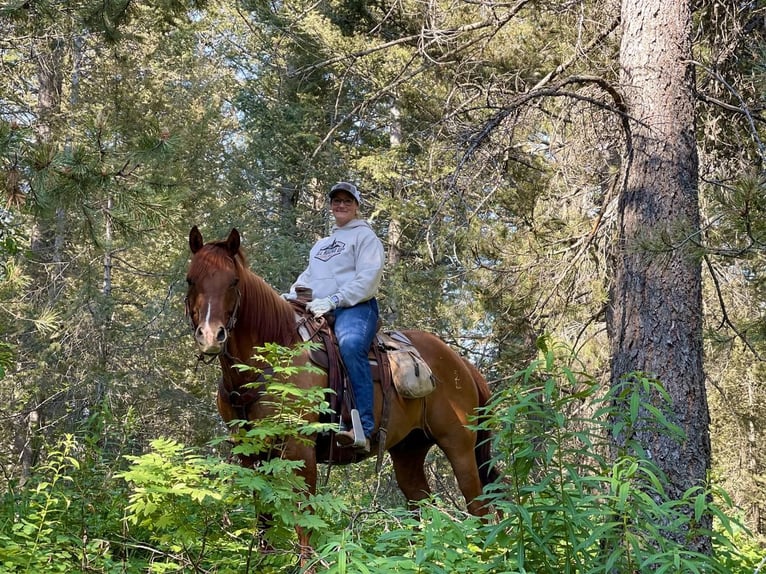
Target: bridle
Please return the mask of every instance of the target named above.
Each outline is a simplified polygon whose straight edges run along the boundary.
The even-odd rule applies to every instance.
[[[234,306],[228,321],[224,329],[226,337],[218,353],[200,353],[198,356],[198,363],[201,362],[207,365],[211,364],[216,358],[223,356],[235,362],[242,362],[228,353],[227,346],[230,334],[236,325],[242,296],[239,288],[235,285],[236,298]],[[194,323],[188,294],[185,298],[185,312],[193,335],[199,326]]]

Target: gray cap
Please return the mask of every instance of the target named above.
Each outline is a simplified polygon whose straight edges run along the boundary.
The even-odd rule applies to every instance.
[[[357,188],[354,184],[347,182],[342,181],[335,184],[331,189],[329,196],[331,199],[338,191],[343,191],[347,192],[352,195],[359,205],[362,203],[361,196]]]

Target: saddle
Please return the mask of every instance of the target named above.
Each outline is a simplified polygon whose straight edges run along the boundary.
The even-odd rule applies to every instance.
[[[398,331],[383,332],[379,325],[368,355],[373,380],[381,385],[383,401],[381,417],[378,427],[377,436],[373,437],[380,454],[385,445],[391,402],[397,394],[404,398],[420,398],[433,391],[434,381],[430,369],[406,336]],[[320,344],[308,354],[311,362],[328,373],[328,386],[335,392],[329,399],[335,417],[326,422],[350,424],[350,413],[355,407],[353,391],[341,359],[337,341],[332,326],[333,315],[317,318],[304,307],[308,299],[299,296],[299,299],[290,301],[296,311],[298,332],[303,341],[312,341]]]
[[[328,387],[334,391],[334,395],[330,398],[330,404],[336,415],[337,421],[350,422],[350,411],[356,406],[352,389],[340,355],[338,344],[332,326],[332,316],[318,318],[305,309],[305,301],[299,299],[291,301],[298,317],[297,324],[298,333],[303,341],[320,343],[308,353],[310,361],[328,373]],[[393,383],[387,357],[383,349],[374,341],[368,354],[372,378],[381,384],[384,400],[384,414]],[[383,419],[379,427],[384,428]]]

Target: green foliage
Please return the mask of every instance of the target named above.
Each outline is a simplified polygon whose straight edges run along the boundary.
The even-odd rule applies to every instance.
[[[332,522],[323,517],[323,513],[340,511],[342,503],[334,497],[310,494],[299,472],[305,463],[278,456],[287,439],[305,441],[324,428],[311,419],[328,408],[324,389],[299,389],[284,379],[316,367],[296,364],[296,358],[305,351],[306,344],[291,349],[269,344],[256,350],[256,358],[269,363],[268,375],[264,375],[264,404],[271,408],[271,415],[253,424],[243,421],[234,421],[233,454],[252,458],[269,452],[272,458],[261,460],[251,467],[223,462],[218,457],[207,457],[172,440],[158,439],[152,442],[152,453],[129,459],[134,465],[120,476],[130,483],[132,491],[127,509],[127,522],[147,532],[152,545],[168,558],[162,561],[168,569],[175,569],[179,563],[197,569],[216,568],[216,572],[264,572],[269,568],[291,563],[295,555],[294,528],[299,527],[313,531],[328,529]],[[257,549],[264,540],[273,550],[273,554],[257,553]],[[240,364],[242,370],[254,369]]]
[[[302,464],[278,457],[250,468],[222,461],[171,439],[155,439],[148,454],[127,457],[131,466],[115,476],[109,456],[111,437],[108,408],[92,416],[79,435],[68,435],[49,455],[25,485],[6,491],[0,503],[0,572],[78,572],[129,573],[158,572],[277,573],[297,570],[296,525],[313,531],[314,567],[327,573],[522,574],[657,572],[674,573],[734,573],[754,571],[762,557],[749,532],[741,526],[726,494],[713,486],[690,489],[681,500],[667,500],[664,478],[650,459],[626,452],[611,453],[611,439],[643,415],[675,437],[677,433],[660,411],[645,408],[646,387],[661,393],[657,382],[637,374],[616,391],[602,392],[591,377],[572,366],[572,358],[542,342],[543,357],[514,377],[514,384],[496,394],[485,421],[495,432],[496,461],[505,477],[486,492],[498,514],[486,523],[434,498],[413,513],[400,508],[379,508],[374,501],[354,510],[344,503],[347,486],[309,496],[298,473]],[[273,449],[287,437],[302,439],[319,429],[300,421],[326,408],[323,394],[299,391],[277,380],[281,374],[294,374],[297,349],[270,347],[259,350],[276,367],[267,387],[274,415],[254,426],[238,425],[237,448],[246,455]],[[685,527],[691,536],[705,534],[696,526],[706,512],[714,516],[714,557],[693,554],[665,538],[668,533]],[[260,517],[269,517],[266,531]]]
[[[13,485],[2,495],[0,511],[0,571],[4,573],[73,572],[140,572],[142,561],[136,560],[131,568],[125,568],[123,560],[132,555],[121,536],[123,507],[125,494],[121,481],[116,481],[111,470],[105,465],[100,447],[87,436],[67,435],[50,450],[47,461],[36,468],[32,478],[24,485]]]
[[[665,396],[660,383],[637,372],[626,378],[623,385],[605,392],[595,380],[571,366],[572,357],[556,357],[562,351],[542,345],[543,357],[515,376],[516,385],[497,395],[488,407],[489,423],[494,429],[498,464],[505,468],[506,483],[495,485],[490,497],[502,515],[496,526],[490,527],[487,542],[506,549],[499,563],[504,570],[513,565],[520,572],[557,572],[598,573],[645,571],[660,572],[731,572],[731,564],[750,565],[750,561],[737,550],[733,536],[743,530],[738,520],[727,513],[732,511],[726,494],[713,485],[690,488],[680,500],[669,500],[665,492],[666,479],[650,456],[641,456],[642,449],[629,437],[640,416],[658,431],[680,439],[679,429],[669,423],[665,408],[645,401],[649,389],[654,396]],[[670,532],[686,531],[689,536],[712,536],[716,550],[713,558],[696,554],[667,538]],[[717,522],[717,530],[710,533],[700,526],[702,515],[712,515]],[[612,445],[618,433],[627,437],[625,450],[615,452]]]
[[[166,558],[154,561],[174,569],[195,564],[199,566],[216,564],[220,572],[242,572],[250,562],[259,559],[254,553],[258,530],[258,509],[271,508],[277,518],[268,538],[285,549],[289,539],[289,528],[295,524],[300,485],[294,473],[298,464],[276,459],[253,470],[204,456],[171,440],[159,439],[152,442],[152,452],[140,457],[131,457],[132,468],[121,475],[133,488],[126,510],[128,522],[147,534],[148,540]]]
[[[2,379],[5,375],[6,370],[13,364],[13,360],[12,347],[8,344],[0,341],[0,379]]]
[[[715,487],[690,489],[681,500],[669,500],[665,493],[665,479],[650,458],[612,452],[612,437],[634,426],[641,416],[671,436],[678,436],[678,429],[669,424],[661,409],[648,408],[643,399],[647,388],[663,396],[659,383],[637,373],[616,390],[604,393],[593,378],[573,367],[573,359],[542,340],[543,357],[515,375],[514,385],[497,393],[488,410],[487,424],[495,431],[496,463],[505,470],[503,481],[488,489],[487,497],[498,512],[496,519],[485,525],[473,517],[454,516],[455,510],[427,503],[420,508],[420,518],[400,511],[364,511],[354,517],[346,531],[331,536],[318,548],[319,560],[327,572],[397,572],[438,573],[463,572],[555,574],[559,573],[692,572],[728,573],[753,571],[760,559],[749,534],[740,524],[726,494]],[[715,516],[713,557],[691,553],[666,537],[671,531],[686,528],[690,536],[709,534],[696,527],[705,512]],[[624,409],[625,402],[636,407]]]
[[[263,381],[253,385],[263,385],[264,392],[259,404],[270,410],[270,415],[253,426],[246,421],[236,421],[233,426],[238,426],[240,430],[233,436],[236,446],[232,449],[234,454],[249,456],[263,454],[282,444],[288,439],[294,439],[306,443],[317,433],[329,430],[331,425],[316,420],[320,414],[331,414],[332,410],[326,397],[330,390],[322,387],[299,388],[291,382],[290,378],[302,372],[322,372],[319,368],[310,363],[298,364],[299,357],[317,344],[308,342],[299,344],[289,348],[271,342],[254,349],[253,359],[269,367],[263,370],[246,365],[236,365],[240,370],[255,372]]]
[[[417,514],[398,509],[358,514],[346,529],[327,537],[323,545],[317,548],[317,561],[330,573],[374,573],[403,572],[445,574],[491,572],[492,559],[498,554],[498,547],[487,548],[484,539],[485,533],[476,517],[464,515],[454,515],[442,505],[422,504]]]
[[[7,483],[29,471],[19,460],[42,461],[25,486],[9,499],[10,508],[31,496],[39,502],[36,473],[51,474],[45,446],[77,428],[80,413],[104,401],[139,428],[128,451],[145,448],[150,437],[171,435],[184,443],[204,444],[217,420],[210,394],[213,369],[195,371],[181,342],[185,330],[178,288],[187,251],[183,238],[192,222],[227,230],[234,223],[258,241],[249,261],[284,291],[304,263],[309,244],[326,228],[325,183],[343,175],[360,179],[376,229],[400,247],[401,263],[387,269],[382,301],[395,326],[422,325],[443,335],[491,366],[483,371],[501,381],[526,361],[527,331],[551,330],[589,352],[589,372],[598,374],[607,364],[602,322],[622,149],[620,118],[604,86],[615,78],[618,37],[608,26],[619,16],[619,3],[524,3],[513,7],[478,3],[340,3],[92,2],[15,1],[4,4],[0,190],[9,209],[36,210],[38,221],[16,217],[13,228],[0,226],[0,255],[14,255],[0,269],[12,281],[0,286],[0,374],[3,394],[2,471]],[[705,369],[713,383],[715,477],[727,477],[736,502],[755,519],[764,509],[763,375],[751,360],[763,350],[763,151],[751,117],[764,91],[763,38],[757,32],[758,10],[724,10],[720,3],[702,1],[695,11],[702,210],[704,233],[695,238],[710,247],[709,335],[724,346],[709,358]],[[661,391],[650,378],[630,378],[601,413],[587,457],[581,452],[592,421],[590,390],[568,402],[565,395],[523,403],[512,425],[520,440],[496,446],[499,458],[531,490],[567,460],[573,475],[596,476],[599,490],[627,480],[624,514],[636,513],[635,489],[656,490],[652,464],[625,451],[612,463],[605,435],[631,436],[637,420],[663,413],[659,405],[642,403],[635,386]],[[56,481],[57,501],[100,493],[96,510],[109,509],[89,531],[89,544],[102,544],[107,556],[121,530],[112,520],[122,492],[108,477],[119,467],[118,446],[88,445],[99,464],[65,470],[74,479]],[[353,532],[341,532],[354,569],[384,567],[386,552],[410,557],[407,535],[426,543],[401,515],[352,521]],[[121,569],[189,567],[188,562],[149,550]],[[41,109],[40,71],[63,80],[54,107]],[[22,247],[39,232],[56,254],[25,264]],[[112,296],[101,295],[105,252],[115,257]],[[47,516],[56,532],[68,532],[65,522],[83,503]],[[435,537],[457,535],[461,520],[444,517]],[[552,483],[563,493],[544,499],[560,506],[571,482],[568,475]],[[741,334],[751,349],[732,358],[731,336]],[[149,534],[134,524],[135,546],[152,544]],[[627,410],[609,429],[605,421],[618,406]],[[40,430],[24,419],[32,408],[41,416]],[[273,386],[275,408],[291,391]],[[403,236],[386,236],[387,223],[396,221]],[[290,415],[265,434],[290,428]],[[73,524],[61,544],[80,538]],[[553,426],[538,428],[566,406]],[[59,548],[43,536],[39,550]],[[174,465],[195,451],[184,451],[172,459]],[[459,568],[450,556],[433,560]],[[96,570],[95,561],[70,567]],[[378,543],[378,528],[393,535]],[[674,432],[659,418],[654,428]]]
[[[28,498],[19,505],[20,512],[17,520],[13,520],[3,531],[9,534],[3,535],[0,553],[0,563],[5,571],[14,572],[38,571],[44,569],[51,572],[67,572],[66,564],[73,558],[73,551],[79,544],[76,538],[58,531],[73,500],[58,483],[71,480],[70,471],[79,469],[79,462],[71,455],[75,445],[72,437],[67,437],[61,445],[61,450],[52,452],[48,462],[39,469],[41,475],[39,481],[30,489]],[[6,522],[14,515],[4,513]],[[6,504],[13,503],[13,500],[6,500]]]

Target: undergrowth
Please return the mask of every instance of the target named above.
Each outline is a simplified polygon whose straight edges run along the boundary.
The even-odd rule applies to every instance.
[[[662,384],[639,372],[625,378],[622,387],[608,391],[572,366],[576,362],[564,352],[543,347],[542,355],[503,389],[496,392],[481,424],[493,430],[494,461],[504,478],[485,492],[497,515],[485,523],[433,498],[414,512],[371,504],[364,508],[350,508],[342,490],[309,495],[294,471],[301,463],[275,458],[250,470],[168,439],[156,438],[146,454],[113,459],[87,433],[64,436],[24,486],[9,485],[0,500],[0,572],[163,573],[272,573],[299,572],[295,525],[311,530],[316,571],[336,573],[604,574],[641,572],[714,574],[755,572],[764,554],[738,520],[726,494],[711,484],[691,489],[679,500],[668,500],[661,471],[638,449],[614,451],[614,433],[627,433],[643,416],[660,431],[681,438],[664,410],[644,402],[647,390],[663,395]],[[254,426],[237,426],[236,450],[250,454],[272,449],[288,436],[304,439],[323,427],[301,423],[306,412],[326,410],[328,404],[322,391],[303,392],[277,379],[268,382],[275,416]],[[713,539],[713,556],[695,554],[667,537],[675,530]],[[275,373],[292,374],[291,354],[272,347],[262,351],[275,366]],[[700,527],[703,515],[714,518],[711,532]]]

